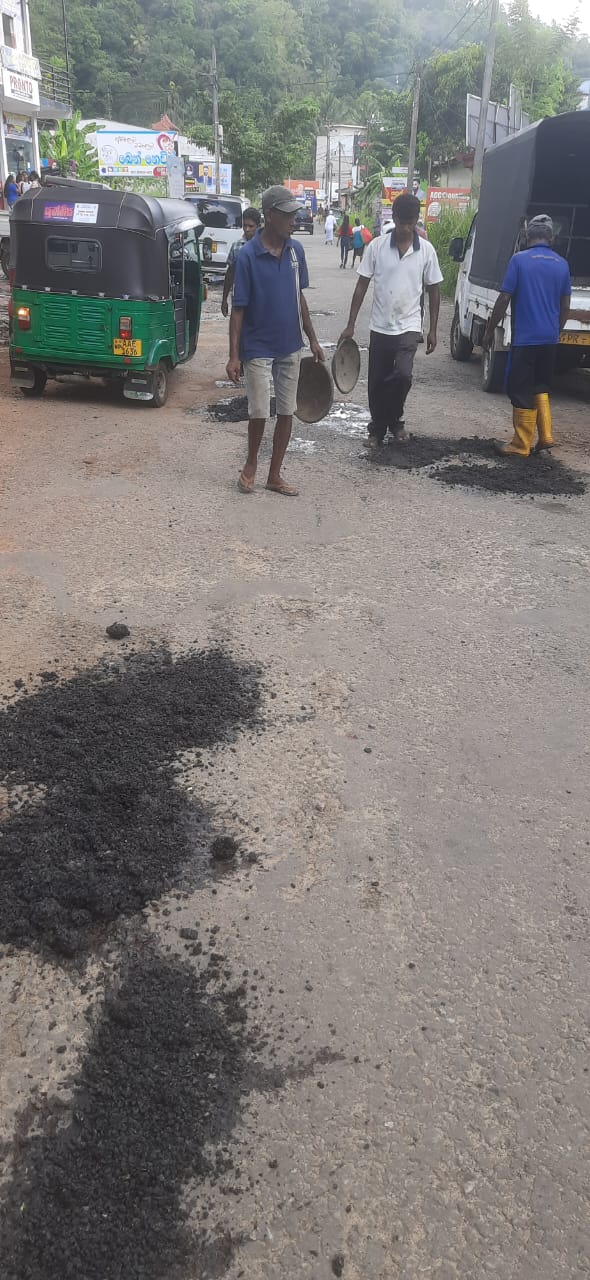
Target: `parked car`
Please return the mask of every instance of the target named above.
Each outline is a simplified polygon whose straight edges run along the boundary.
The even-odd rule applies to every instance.
[[[468,361],[481,342],[511,256],[526,246],[525,223],[533,215],[545,212],[552,217],[555,230],[554,248],[568,261],[572,279],[571,316],[561,334],[556,367],[558,373],[590,364],[590,322],[584,318],[590,311],[590,222],[588,208],[588,157],[590,145],[590,113],[576,111],[544,119],[485,152],[479,207],[465,241],[460,236],[450,241],[449,256],[460,264],[450,338],[451,354],[456,361]],[[495,332],[491,347],[482,354],[482,387],[487,393],[502,390],[511,342],[510,308]]]
[[[242,239],[242,217],[243,207],[241,201],[238,197],[195,194],[184,196],[197,212],[204,229],[200,238],[203,268],[206,273],[225,275],[229,252],[233,244]]]
[[[295,212],[295,231],[305,231],[312,235],[314,234],[314,221],[311,209],[307,206],[302,206]]]

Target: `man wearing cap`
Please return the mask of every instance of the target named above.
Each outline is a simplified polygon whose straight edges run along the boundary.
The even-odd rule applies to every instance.
[[[368,449],[378,449],[389,430],[396,440],[404,443],[406,436],[403,415],[405,402],[412,383],[413,363],[422,332],[421,296],[426,289],[429,300],[429,329],[427,339],[427,354],[431,354],[437,346],[437,325],[440,302],[440,283],[443,279],[434,247],[416,231],[421,208],[419,198],[404,192],[394,202],[392,212],[394,228],[369,244],[358,269],[359,278],[351,302],[349,321],[339,340],[354,336],[356,319],[371,280],[374,284],[370,329],[368,392],[371,419],[365,444]]]
[[[248,457],[238,480],[239,491],[249,494],[253,491],[259,450],[270,409],[271,380],[274,384],[277,415],[267,489],[285,496],[297,496],[298,491],[283,479],[281,468],[292,431],[292,417],[296,407],[300,360],[304,333],[308,337],[312,354],[317,361],[326,358],[317,340],[303,292],[309,283],[305,254],[300,243],[290,237],[295,225],[294,215],[299,206],[289,190],[281,186],[273,186],[262,195],[264,226],[241,250],[236,265],[233,305],[230,324],[230,354],[226,372],[231,381],[238,383],[243,363],[248,401]]]
[[[536,430],[539,438],[534,452],[550,448],[554,445],[549,395],[560,334],[569,315],[571,287],[569,267],[565,259],[552,249],[553,223],[549,215],[541,214],[532,218],[527,224],[527,248],[512,257],[506,270],[501,290],[488,322],[483,340],[484,350],[490,347],[496,327],[504,317],[510,303],[512,338],[507,381],[507,391],[513,406],[513,438],[509,443],[496,443],[497,452],[505,456],[529,457]]]

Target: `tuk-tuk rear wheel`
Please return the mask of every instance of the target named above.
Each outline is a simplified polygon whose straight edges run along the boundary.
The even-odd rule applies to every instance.
[[[150,405],[158,408],[163,406],[166,402],[168,393],[168,371],[165,364],[160,363],[157,367],[154,373],[153,392],[153,398]]]
[[[33,386],[27,387],[24,386],[20,388],[23,395],[30,398],[35,397],[40,397],[44,392],[47,380],[47,376],[42,370],[36,369],[34,373],[34,382]]]

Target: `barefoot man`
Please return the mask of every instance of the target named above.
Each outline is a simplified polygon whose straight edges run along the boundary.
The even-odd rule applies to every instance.
[[[228,377],[235,383],[239,382],[241,362],[244,370],[248,403],[248,457],[238,480],[239,491],[249,494],[253,491],[259,450],[270,409],[271,381],[274,385],[277,413],[271,461],[266,488],[285,496],[297,496],[298,491],[283,479],[281,468],[292,430],[292,416],[295,411],[303,335],[308,337],[313,358],[324,361],[325,357],[316,337],[303,291],[309,283],[305,254],[299,242],[291,238],[295,212],[299,206],[289,190],[281,186],[273,186],[262,195],[264,228],[242,247],[236,265],[233,306],[230,324],[230,355],[227,367]]]

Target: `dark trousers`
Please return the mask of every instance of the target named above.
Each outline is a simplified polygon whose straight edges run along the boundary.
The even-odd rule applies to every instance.
[[[406,399],[412,383],[413,363],[420,335],[414,332],[397,335],[387,335],[371,331],[370,338],[368,376],[368,396],[372,422],[371,434],[383,441],[389,426],[393,428],[402,417]]]
[[[361,263],[363,258],[365,246],[364,243],[361,248],[357,248],[353,246],[353,261],[352,266],[354,267],[356,261],[357,255]]]
[[[553,376],[557,351],[557,345],[542,345],[540,346],[518,346],[512,347],[509,357],[506,388],[512,404],[515,408],[534,409],[534,396],[550,392]]]
[[[351,240],[349,236],[341,235],[340,240],[340,249],[341,263],[346,266],[351,244]]]

